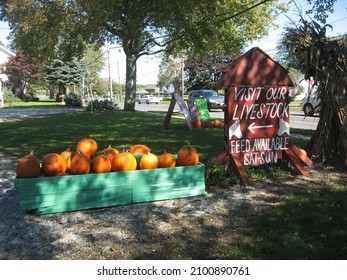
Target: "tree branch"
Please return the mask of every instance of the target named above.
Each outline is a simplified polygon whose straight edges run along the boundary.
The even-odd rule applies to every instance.
[[[168,48],[167,47],[169,44],[183,38],[183,36],[180,36],[167,41],[165,43],[161,43],[156,40],[157,39],[165,37],[166,36],[160,36],[162,37],[152,38],[148,39],[141,47],[140,49],[145,49],[147,45],[151,44],[152,43],[158,47],[163,48],[152,52],[148,51],[141,52],[137,55],[137,59],[138,58],[144,55],[153,55],[166,51],[170,51],[174,49],[174,47]]]

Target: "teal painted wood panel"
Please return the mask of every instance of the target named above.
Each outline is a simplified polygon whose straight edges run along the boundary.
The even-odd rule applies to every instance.
[[[205,189],[205,166],[200,163],[196,166],[192,166],[169,168],[161,168],[149,170],[140,170],[125,172],[114,172],[98,174],[74,175],[69,175],[53,177],[45,177],[25,179],[14,179],[14,187],[19,191],[21,207],[24,211],[39,214],[44,214],[97,208],[124,205],[135,203],[202,195],[206,194]]]

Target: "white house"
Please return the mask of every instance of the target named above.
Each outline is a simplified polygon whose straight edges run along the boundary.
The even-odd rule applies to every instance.
[[[16,55],[13,52],[1,45],[0,46],[0,69],[3,69],[4,65],[7,61],[9,57],[13,57]],[[1,70],[0,72],[0,107],[4,107],[4,99],[3,86],[4,84],[8,79],[7,75],[1,73]]]

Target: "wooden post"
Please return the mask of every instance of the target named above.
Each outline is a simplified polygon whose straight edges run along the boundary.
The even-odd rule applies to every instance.
[[[236,154],[230,154],[230,159],[231,163],[238,174],[241,181],[241,184],[244,186],[251,185],[251,183],[244,169],[243,165],[241,161],[240,155]]]
[[[167,130],[173,113],[176,102],[176,100],[172,94],[172,98],[169,106],[168,111],[164,120],[163,127],[164,130]]]
[[[302,163],[303,162],[304,163],[312,169],[314,165],[312,161],[295,145],[291,142],[288,150],[283,150],[283,154],[293,166],[296,171],[300,174],[306,177],[310,177],[310,173],[305,169]]]

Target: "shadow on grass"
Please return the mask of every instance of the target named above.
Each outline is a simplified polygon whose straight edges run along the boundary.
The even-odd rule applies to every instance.
[[[322,190],[316,193],[291,195],[279,206],[268,211],[265,215],[255,218],[251,224],[254,230],[252,234],[252,243],[240,243],[225,250],[226,258],[237,259],[276,259],[293,260],[302,259],[316,260],[347,259],[347,187],[335,190]]]

